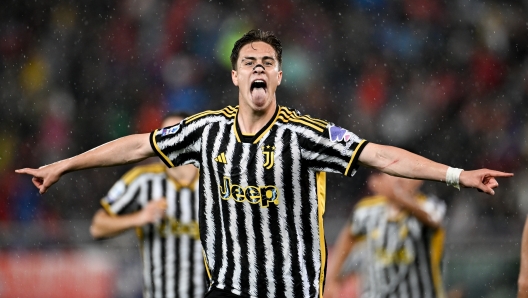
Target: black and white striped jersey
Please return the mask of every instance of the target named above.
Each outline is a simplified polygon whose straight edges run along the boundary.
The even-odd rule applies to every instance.
[[[445,232],[443,228],[432,228],[423,224],[415,217],[405,212],[401,212],[394,218],[389,218],[389,205],[387,199],[381,196],[375,196],[362,199],[356,206],[351,217],[351,234],[355,237],[359,237],[365,240],[364,260],[362,284],[362,297],[411,297],[422,298],[445,297],[441,269]],[[446,209],[445,203],[433,196],[420,195],[417,199],[431,217],[443,221]]]
[[[198,176],[188,185],[182,185],[167,175],[165,165],[161,163],[139,166],[132,169],[116,182],[101,202],[106,211],[112,215],[121,215],[135,212],[145,207],[150,201],[165,198],[167,203],[166,215],[159,223],[146,225],[137,229],[142,254],[144,289],[144,297],[203,297],[207,287],[206,283],[207,277],[199,236],[198,219],[199,198],[198,185]]]
[[[326,248],[323,227],[323,214],[325,210],[325,172],[333,172],[351,176],[356,172],[359,155],[367,142],[348,131],[325,121],[301,115],[297,111],[277,105],[274,116],[256,135],[243,136],[236,122],[238,107],[229,106],[221,110],[205,112],[186,118],[178,125],[151,132],[151,146],[169,167],[192,163],[200,168],[200,232],[211,288],[223,289],[244,297],[322,297],[326,260]]]

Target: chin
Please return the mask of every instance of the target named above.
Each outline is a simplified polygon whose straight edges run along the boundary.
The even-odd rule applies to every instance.
[[[264,100],[252,100],[252,104],[255,110],[263,110],[267,108],[270,104],[272,102],[266,99],[262,99]]]

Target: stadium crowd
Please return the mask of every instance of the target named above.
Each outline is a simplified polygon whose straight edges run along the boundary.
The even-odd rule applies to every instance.
[[[56,222],[64,220],[90,219],[100,202],[86,199],[103,195],[115,179],[125,172],[126,167],[70,174],[42,198],[26,176],[16,175],[13,169],[49,163],[84,151],[120,136],[153,130],[165,112],[175,109],[196,112],[236,103],[236,88],[231,84],[229,56],[233,42],[243,32],[255,28],[274,31],[284,43],[284,81],[278,92],[278,104],[297,108],[302,112],[334,122],[371,141],[413,149],[420,154],[445,164],[465,168],[488,167],[515,173],[515,179],[504,181],[494,197],[470,191],[458,191],[440,184],[426,184],[427,190],[446,200],[451,224],[448,238],[519,237],[528,209],[528,194],[522,182],[528,180],[528,50],[527,1],[358,0],[336,1],[275,0],[255,3],[235,1],[197,1],[134,0],[122,1],[23,1],[8,1],[0,12],[0,178],[0,204],[1,248],[40,247],[72,238]],[[367,171],[360,171],[353,180],[329,175],[327,213],[345,217],[362,194],[351,198],[349,188],[364,190]],[[46,227],[41,234],[30,237],[14,237],[9,227],[32,223]]]

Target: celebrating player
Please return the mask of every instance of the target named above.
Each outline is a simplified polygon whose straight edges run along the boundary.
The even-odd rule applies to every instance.
[[[201,246],[199,239],[198,220],[198,170],[192,165],[186,165],[169,169],[161,162],[138,166],[128,172],[114,184],[108,193],[101,201],[103,207],[94,215],[90,231],[94,238],[108,238],[135,227],[139,238],[143,265],[144,297],[203,297],[206,289],[206,277]],[[166,115],[162,123],[162,127],[177,125],[188,114],[177,112],[173,112]]]
[[[373,167],[391,175],[425,180],[444,181],[450,185],[476,188],[491,195],[498,185],[496,177],[509,177],[514,174],[485,169],[465,171],[447,166],[395,147],[371,143],[347,130],[326,121],[302,115],[295,110],[277,104],[276,91],[282,80],[282,43],[271,33],[252,29],[235,42],[231,56],[233,84],[238,87],[238,106],[229,106],[219,111],[207,111],[188,117],[178,125],[153,131],[152,133],[127,136],[105,144],[81,154],[37,169],[21,169],[16,172],[32,175],[35,186],[43,193],[64,174],[77,170],[136,162],[157,154],[170,167],[193,164],[200,169],[200,233],[210,285],[206,297],[322,297],[326,256],[324,232],[322,222],[325,205],[325,171],[352,176],[360,165]]]

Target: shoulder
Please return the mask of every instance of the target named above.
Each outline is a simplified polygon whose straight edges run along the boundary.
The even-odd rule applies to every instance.
[[[387,203],[387,199],[383,196],[370,196],[362,199],[355,205],[354,210],[355,211],[359,210],[372,208],[381,207],[385,206]]]
[[[288,107],[280,106],[279,112],[277,116],[277,122],[280,123],[290,124],[295,126],[301,128],[318,131],[320,133],[326,130],[329,125],[329,123],[325,120],[314,118],[308,115],[303,115],[297,110]]]
[[[208,120],[206,122],[214,121],[229,120],[234,120],[238,111],[238,106],[232,107],[234,106],[228,106],[224,108],[219,110],[209,110],[195,114],[184,119],[183,122],[186,125],[204,120]]]
[[[357,202],[349,218],[350,222],[354,225],[359,229],[369,222],[370,219],[377,218],[383,214],[388,202],[384,196],[370,196],[364,198]]]
[[[166,169],[165,165],[161,163],[154,163],[150,164],[137,166],[128,171],[121,179],[124,183],[128,185],[139,177],[143,175],[152,174],[164,174]]]
[[[420,194],[418,197],[418,201],[424,206],[427,208],[431,208],[431,209],[435,208],[439,208],[443,210],[447,208],[445,201],[440,199],[436,196],[431,194]]]

